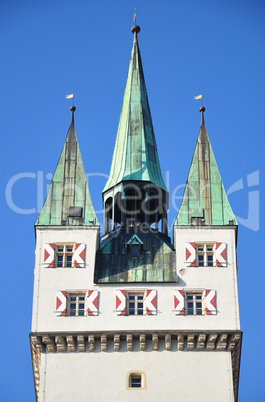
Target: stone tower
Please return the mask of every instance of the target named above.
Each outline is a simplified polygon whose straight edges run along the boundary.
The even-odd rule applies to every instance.
[[[148,100],[138,42],[139,26],[133,25],[132,30],[134,38],[123,102],[109,178],[103,191],[104,221],[104,235],[99,239],[99,226],[90,198],[74,126],[74,106],[68,134],[43,207],[35,224],[36,240],[36,257],[33,304],[32,331],[30,335],[36,398],[40,402],[75,401],[174,401],[178,398],[187,401],[199,400],[220,402],[237,400],[241,339],[238,304],[236,251],[237,223],[226,196],[204,123],[204,107],[201,108],[201,125],[180,209],[174,225],[173,245],[167,231],[168,192],[162,177]]]

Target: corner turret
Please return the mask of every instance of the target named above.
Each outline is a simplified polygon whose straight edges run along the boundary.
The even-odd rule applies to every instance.
[[[70,125],[64,145],[51,182],[45,202],[35,223],[35,226],[44,225],[44,226],[59,225],[65,226],[86,225],[98,225],[97,218],[91,200],[89,192],[84,168],[77,139],[74,123],[74,118],[75,106],[70,106],[71,116],[71,120]]]
[[[191,164],[181,205],[174,226],[189,225],[208,225],[212,226],[223,225],[238,225],[228,200],[212,149],[207,133],[204,121],[204,117],[205,107],[201,106],[199,110],[201,113],[201,125]]]

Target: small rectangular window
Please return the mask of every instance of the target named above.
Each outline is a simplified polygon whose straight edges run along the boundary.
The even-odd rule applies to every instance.
[[[203,313],[202,294],[202,292],[187,292],[186,295],[186,309],[187,315],[202,315]]]
[[[56,244],[55,247],[55,266],[59,268],[65,268],[65,267],[69,268],[73,267],[73,261],[74,245],[72,244]]]
[[[213,244],[209,244],[205,243],[203,244],[197,244],[197,264],[199,267],[203,266],[207,266],[211,267],[214,266],[214,246]]]
[[[127,313],[129,315],[143,315],[144,313],[144,292],[128,292],[128,296]]]
[[[139,245],[131,245],[131,255],[134,256],[138,256],[139,254]]]
[[[81,294],[77,293],[79,294],[69,294],[69,306],[68,315],[73,316],[84,316],[85,314],[85,294]]]
[[[143,372],[132,372],[127,374],[127,385],[129,389],[138,389],[143,388],[145,387],[144,382],[145,384],[145,373]]]

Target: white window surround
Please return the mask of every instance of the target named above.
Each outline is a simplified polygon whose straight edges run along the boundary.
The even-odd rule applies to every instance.
[[[174,290],[174,311],[176,315],[188,316],[191,315],[197,315],[201,316],[208,315],[217,315],[216,301],[216,297],[217,293],[214,289],[181,289],[179,290]]]
[[[186,267],[227,267],[227,256],[226,243],[222,242],[211,242],[199,241],[197,242],[189,242],[185,243],[185,263]]]
[[[44,246],[44,251],[43,262],[45,268],[61,268],[65,269],[70,268],[85,268],[85,252],[86,246],[84,243],[64,242],[57,242],[55,243],[46,243]]]
[[[54,264],[55,262],[55,267],[60,268],[70,268],[74,266],[73,256],[75,247],[75,244],[71,243],[73,244],[67,243],[68,244],[61,243],[63,244],[55,244],[55,257]]]
[[[146,298],[146,292],[142,291],[128,291],[127,294],[127,305],[126,307],[127,315],[144,315],[145,311],[144,310],[144,302]]]
[[[68,298],[67,315],[72,317],[75,316],[85,316],[86,314],[86,307],[85,309],[86,303],[86,293],[78,292],[72,292],[68,294]]]
[[[99,312],[98,306],[99,300],[99,292],[96,290],[61,290],[56,293],[56,316],[74,317],[97,316]]]
[[[136,316],[157,315],[157,291],[153,289],[123,289],[121,290],[116,290],[116,314],[122,316]]]
[[[146,375],[144,371],[138,370],[133,370],[129,372],[128,372],[126,376],[126,389],[129,390],[142,390],[147,388],[146,379]]]
[[[203,315],[205,314],[205,310],[203,300],[203,293],[205,292],[199,291],[186,291],[185,294],[185,311],[186,315]]]

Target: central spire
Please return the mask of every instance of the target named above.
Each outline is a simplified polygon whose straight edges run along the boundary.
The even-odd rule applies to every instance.
[[[103,193],[123,180],[139,180],[148,181],[167,191],[161,172],[154,133],[148,99],[137,36],[140,31],[139,25],[135,25],[130,29],[134,35],[134,39],[129,66],[128,75],[124,95],[123,102],[112,161],[109,178],[103,191]]]
[[[153,195],[159,193],[160,203],[161,204],[158,208],[157,202],[152,201],[156,210],[153,214],[148,210],[149,218],[148,225],[154,223],[157,225],[159,220],[164,216],[163,220],[166,220],[165,216],[168,202],[168,194],[166,186],[162,177],[150,110],[144,76],[141,57],[137,37],[140,31],[140,27],[136,23],[136,17],[134,18],[135,24],[131,29],[134,38],[125,90],[111,166],[109,177],[103,192],[104,205],[108,199],[108,205],[117,203],[113,199],[114,195],[120,190],[121,194],[126,186],[128,190],[130,183],[134,188],[137,183],[137,203],[150,196],[145,193],[149,185],[148,193]],[[136,220],[140,219],[140,223],[146,222],[146,211],[142,211]],[[122,213],[118,212],[117,223],[122,224]],[[109,223],[105,228],[105,232],[110,232]],[[115,216],[111,218],[114,222],[115,229]],[[130,201],[129,204],[133,203],[135,201]]]

